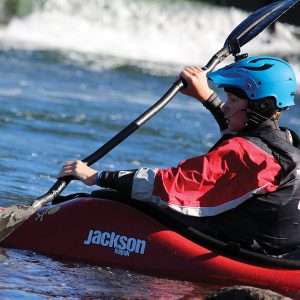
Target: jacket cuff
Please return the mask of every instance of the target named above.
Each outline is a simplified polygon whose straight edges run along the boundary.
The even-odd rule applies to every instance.
[[[139,200],[145,200],[150,199],[153,193],[155,178],[155,174],[156,176],[157,169],[144,168],[140,168],[135,172],[133,180],[131,197],[134,199]]]
[[[202,102],[204,107],[205,107],[210,110],[219,109],[223,104],[223,103],[215,92],[207,99],[207,100]]]

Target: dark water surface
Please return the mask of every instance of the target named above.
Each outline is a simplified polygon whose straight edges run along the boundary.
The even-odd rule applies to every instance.
[[[2,250],[0,256],[0,298],[5,299],[110,299],[198,299],[210,290],[201,285],[188,282],[158,278],[135,273],[121,269],[95,266],[91,265],[52,259],[29,251],[13,250]]]

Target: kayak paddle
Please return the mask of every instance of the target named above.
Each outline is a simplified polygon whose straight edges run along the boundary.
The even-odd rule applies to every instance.
[[[216,53],[212,57],[204,68],[207,72],[211,72],[218,64],[231,54],[237,57],[240,52],[240,47],[247,43],[275,21],[300,0],[287,0],[285,1],[279,1],[265,6],[257,10],[251,14],[230,33],[225,42],[223,48]],[[36,199],[32,204],[27,206],[21,205],[14,205],[4,209],[0,214],[0,242],[10,234],[20,225],[38,210],[43,205],[55,199],[65,188],[74,177],[65,177],[57,180],[47,193]],[[97,161],[118,145],[168,104],[175,95],[186,86],[184,79],[178,79],[164,95],[158,101],[135,120],[117,134],[100,148],[90,155],[82,160],[89,166]]]

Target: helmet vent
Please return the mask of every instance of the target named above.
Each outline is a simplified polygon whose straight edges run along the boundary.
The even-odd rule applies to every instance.
[[[277,58],[267,57],[259,57],[261,58],[257,58],[249,60],[248,63],[256,63],[262,60],[267,60],[265,59],[272,60],[278,61],[278,60]]]
[[[243,67],[243,69],[246,69],[252,71],[263,71],[269,69],[274,65],[271,64],[265,64],[259,67],[252,67],[246,66],[248,67]]]

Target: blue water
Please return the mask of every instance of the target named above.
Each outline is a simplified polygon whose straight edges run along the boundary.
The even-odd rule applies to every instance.
[[[185,297],[188,299],[198,299],[210,290],[206,287],[188,282],[157,278],[134,273],[127,270],[107,267],[102,267],[68,261],[59,260],[46,257],[40,255],[29,251],[11,250],[2,250],[0,253],[0,261],[1,265],[0,274],[0,298],[3,299],[110,299],[181,299]]]
[[[122,3],[118,1],[93,1],[107,5],[106,18],[101,21],[105,31],[112,30],[120,39],[125,36],[128,43],[122,48],[111,47],[112,52],[107,52],[108,44],[116,42],[106,35],[98,39],[97,33],[104,34],[100,29],[89,36],[90,44],[86,45],[85,33],[78,32],[77,40],[67,40],[73,31],[68,27],[64,27],[65,22],[84,29],[85,21],[90,20],[90,27],[96,22],[91,10],[81,11],[75,22],[70,16],[68,2],[51,0],[52,6],[35,12],[26,19],[16,19],[0,31],[0,207],[18,203],[25,203],[45,193],[54,182],[61,165],[66,160],[82,159],[98,148],[146,110],[163,95],[175,80],[178,73],[184,64],[198,64],[195,53],[199,53],[199,64],[205,64],[214,52],[216,42],[221,48],[224,35],[224,28],[216,28],[209,37],[206,28],[192,13],[190,24],[186,23],[185,14],[199,10],[208,22],[207,8],[200,9],[196,4],[180,5],[178,1],[160,10],[159,2],[150,5],[143,2],[143,16],[147,15],[155,26],[148,29],[147,48],[143,48],[139,39],[145,24],[132,24],[123,5],[118,11],[115,6],[110,7],[107,3]],[[63,261],[28,251],[0,249],[0,299],[68,299],[85,298],[126,299],[130,298],[147,299],[166,299],[199,298],[212,288],[199,284],[147,276],[126,270],[89,265],[72,261]],[[183,159],[198,155],[208,150],[219,137],[218,128],[209,114],[198,102],[178,94],[168,106],[146,124],[93,166],[99,170],[132,169],[140,166],[165,167],[175,165]],[[298,75],[299,56],[294,47],[279,51],[278,36],[265,44],[263,38],[257,40],[262,52],[268,51],[289,59],[295,66]],[[290,127],[300,134],[300,105],[289,110],[282,120],[282,125]],[[233,16],[224,26],[227,35],[232,28],[232,24],[244,17],[245,13],[234,10],[226,11],[215,9],[211,13],[223,16],[229,13]],[[185,32],[189,25],[191,56],[175,38],[179,32]],[[75,180],[63,193],[83,192],[94,190]],[[199,29],[210,42],[203,47],[192,46]],[[300,29],[288,26],[290,36],[281,35],[285,25],[278,24],[278,35],[288,40]],[[142,2],[131,1],[130,13],[134,12],[136,18]],[[48,19],[52,20],[51,28],[60,28],[61,36],[47,34],[50,27]],[[170,20],[171,24],[164,23],[175,10],[179,18]],[[171,44],[174,53],[164,44],[164,40]],[[291,46],[298,43],[298,38],[292,38]],[[175,20],[177,33],[170,36],[174,28]],[[137,32],[133,35],[132,28],[136,25]],[[117,23],[116,28],[112,26],[114,19]],[[299,96],[295,102],[300,103]],[[92,49],[84,49],[85,45]]]

